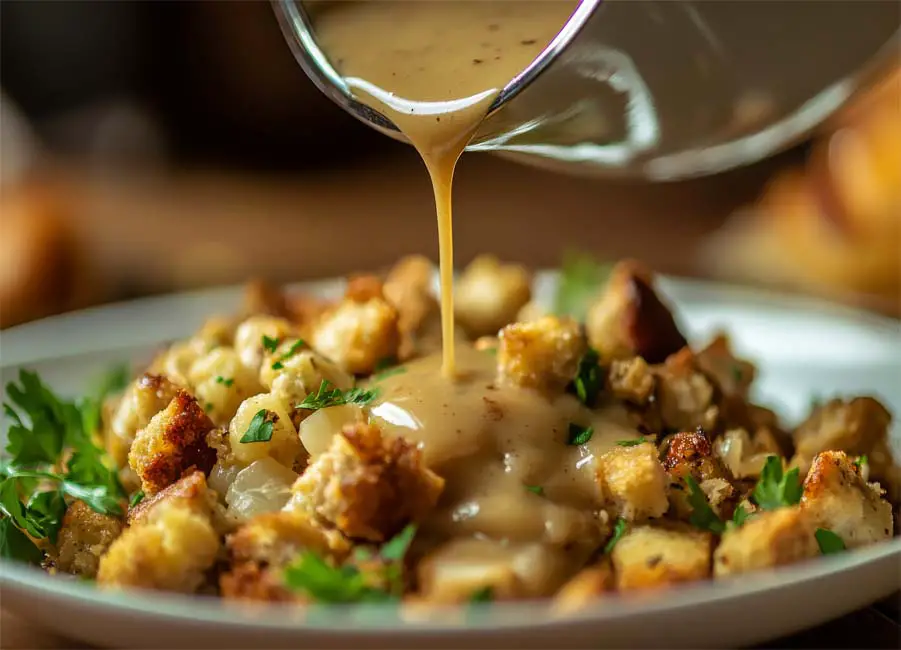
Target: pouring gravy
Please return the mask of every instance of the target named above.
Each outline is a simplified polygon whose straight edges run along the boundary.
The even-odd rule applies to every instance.
[[[313,18],[318,43],[358,99],[392,120],[419,152],[429,172],[433,188],[438,220],[443,351],[442,374],[449,379],[455,378],[453,287],[452,187],[455,164],[502,89],[531,64],[565,24],[579,3],[573,0],[486,0],[482,1],[408,0],[370,0],[354,2],[316,2]]]

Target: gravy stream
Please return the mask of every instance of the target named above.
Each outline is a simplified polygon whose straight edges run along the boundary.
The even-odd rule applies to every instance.
[[[311,6],[316,39],[357,99],[391,119],[416,148],[428,169],[434,192],[438,222],[443,353],[442,372],[448,379],[455,376],[453,292],[452,187],[455,164],[503,87],[530,64],[562,28],[578,4],[575,0],[483,0],[470,2],[458,0],[369,0],[353,2],[315,2]]]

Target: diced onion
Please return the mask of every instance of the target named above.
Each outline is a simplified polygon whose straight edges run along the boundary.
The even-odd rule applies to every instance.
[[[227,490],[225,499],[228,506],[229,513],[237,519],[242,520],[248,519],[260,514],[280,510],[288,501],[291,486],[298,477],[296,473],[286,468],[271,458],[267,457],[254,462],[239,472]]]

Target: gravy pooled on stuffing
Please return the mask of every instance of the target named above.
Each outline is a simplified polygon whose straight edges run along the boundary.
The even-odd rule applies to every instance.
[[[471,2],[439,0],[399,1],[372,0],[352,2],[338,0],[309,4],[317,41],[356,98],[391,119],[417,149],[430,173],[438,218],[443,351],[442,372],[447,378],[455,378],[453,295],[453,258],[451,192],[455,163],[502,89],[530,64],[561,30],[579,2],[572,0],[483,0]]]

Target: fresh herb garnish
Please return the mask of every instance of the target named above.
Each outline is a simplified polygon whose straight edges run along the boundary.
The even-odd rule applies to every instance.
[[[217,376],[215,379],[216,383],[222,384],[226,387],[231,387],[234,383],[234,378],[226,378],[222,376]]]
[[[814,534],[822,555],[836,554],[847,549],[841,537],[829,529],[817,528]]]
[[[473,592],[469,599],[469,603],[484,603],[493,601],[494,597],[494,589],[490,586],[484,586]]]
[[[868,465],[868,458],[865,454],[860,456],[854,461],[854,465],[859,469],[862,470],[864,465]]]
[[[573,423],[569,423],[568,432],[567,445],[576,446],[585,444],[590,440],[593,435],[594,431],[592,426],[583,426]]]
[[[409,524],[399,533],[381,547],[379,554],[383,559],[391,561],[399,561],[403,559],[417,531],[417,527],[413,524]]]
[[[733,527],[740,527],[746,523],[751,517],[751,513],[745,508],[744,504],[739,504],[734,511],[732,520],[730,522]]]
[[[603,382],[601,369],[599,365],[599,354],[594,350],[590,348],[580,359],[576,376],[573,381],[573,388],[579,400],[588,407],[593,407],[598,394],[600,392]]]
[[[544,496],[544,488],[540,486],[525,486],[528,491],[539,496]]]
[[[143,490],[139,490],[133,494],[129,502],[129,507],[132,508],[136,507],[145,497],[145,494]]]
[[[569,316],[579,320],[584,320],[590,302],[599,292],[610,273],[612,266],[599,262],[588,255],[575,252],[568,252],[564,256],[561,266],[557,290],[554,301],[553,308],[554,313],[561,316]]]
[[[123,391],[129,383],[131,374],[129,365],[124,363],[115,366],[103,375],[99,379],[88,393],[77,402],[77,408],[81,413],[83,430],[90,435],[99,430],[101,422],[101,413],[104,402],[109,396]]]
[[[263,335],[261,341],[263,348],[267,351],[271,353],[275,353],[280,341],[280,339],[276,337],[270,337],[266,335]]]
[[[752,496],[755,503],[763,510],[773,510],[783,507],[793,506],[800,502],[802,494],[802,487],[799,475],[799,468],[794,468],[783,474],[782,460],[778,456],[772,455],[767,458]]]
[[[210,402],[206,402],[204,405],[204,410],[207,414],[213,411],[215,407],[214,408],[214,404]]]
[[[407,370],[407,368],[403,366],[396,366],[396,367],[387,369],[380,372],[372,377],[373,381],[379,382],[387,378],[405,373]]]
[[[0,558],[36,565],[40,564],[43,558],[43,553],[20,529],[15,526],[11,518],[1,518],[0,523]]]
[[[252,418],[247,430],[240,440],[240,443],[246,443],[267,442],[271,440],[273,431],[273,414],[265,409],[261,409]]]
[[[628,525],[625,519],[619,517],[616,521],[614,527],[613,534],[604,547],[604,554],[610,554],[617,543],[625,533]]]
[[[706,495],[692,476],[687,476],[685,480],[689,488],[688,501],[692,508],[692,512],[689,520],[691,524],[698,528],[710,531],[717,534],[722,534],[725,530],[725,525],[712,509],[709,503]]]
[[[621,440],[616,442],[616,445],[623,447],[630,447],[637,446],[648,441],[647,437],[642,436],[637,439],[631,440]]]
[[[291,358],[299,349],[306,345],[306,342],[302,339],[298,339],[291,345],[289,349],[278,358],[271,366],[273,370],[279,370],[284,368],[284,362]]]
[[[378,389],[366,390],[358,387],[343,391],[338,388],[332,388],[328,380],[323,379],[317,392],[308,394],[297,407],[312,410],[347,404],[367,405],[378,397]]]

